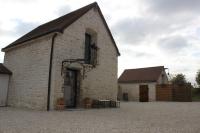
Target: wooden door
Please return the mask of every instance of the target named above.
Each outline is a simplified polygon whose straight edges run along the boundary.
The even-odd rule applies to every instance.
[[[124,101],[128,101],[128,93],[123,93],[123,99]]]
[[[139,90],[139,95],[140,97],[139,98],[140,102],[148,102],[149,100],[149,90],[148,85],[140,85]]]
[[[76,107],[77,93],[77,71],[75,70],[68,70],[66,76],[67,76],[66,79],[68,80],[64,81],[67,83],[65,83],[64,94],[65,106],[69,108],[72,107]]]

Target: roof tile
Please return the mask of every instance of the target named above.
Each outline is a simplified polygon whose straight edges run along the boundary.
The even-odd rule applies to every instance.
[[[93,3],[88,5],[72,12],[68,14],[67,14],[49,22],[39,26],[15,41],[4,48],[1,50],[4,51],[9,48],[16,47],[14,46],[20,45],[20,44],[33,39],[46,35],[50,33],[56,32],[60,32],[62,33],[64,29],[68,27],[70,25],[87,12],[94,7],[97,7],[103,20],[105,26],[113,42],[118,53],[118,55],[120,55],[119,51],[117,47],[110,31],[100,10],[97,3],[95,2]]]
[[[8,69],[1,63],[0,64],[0,74],[7,74],[11,75],[13,73]]]
[[[156,82],[158,79],[161,73],[164,69],[164,66],[158,66],[156,67],[141,68],[133,69],[126,69],[119,78],[118,81],[118,82],[123,83],[130,83],[134,82],[132,83],[147,82]]]

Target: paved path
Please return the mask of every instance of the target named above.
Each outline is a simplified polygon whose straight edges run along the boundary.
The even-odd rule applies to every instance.
[[[146,103],[130,102],[125,103],[121,103],[121,108],[113,109],[92,109],[88,110],[66,111],[52,111],[48,112],[44,111],[37,111],[25,110],[13,108],[0,108],[0,133],[200,133],[200,102],[187,103],[167,102],[152,102]]]

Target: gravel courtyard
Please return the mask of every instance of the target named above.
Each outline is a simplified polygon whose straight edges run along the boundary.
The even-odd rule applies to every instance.
[[[44,111],[36,111],[20,109],[0,107],[0,133],[65,133],[200,133],[200,103],[196,102],[189,103],[167,102],[151,102],[147,103],[131,102],[126,103],[121,103],[121,108],[111,109],[95,109],[83,110],[85,109],[66,111],[52,111],[48,112]]]

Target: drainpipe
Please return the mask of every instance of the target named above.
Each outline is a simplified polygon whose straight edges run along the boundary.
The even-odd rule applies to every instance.
[[[55,39],[57,35],[57,33],[55,33],[52,38],[51,47],[50,55],[49,70],[48,84],[48,88],[47,103],[47,111],[51,110],[50,109],[50,102],[51,88],[51,79],[52,67],[53,53],[54,49],[54,45]]]

